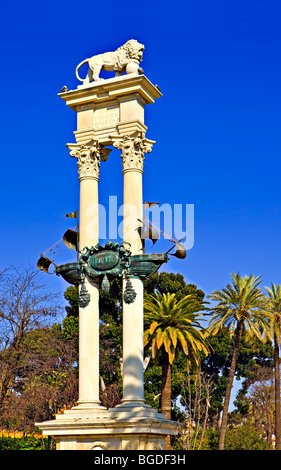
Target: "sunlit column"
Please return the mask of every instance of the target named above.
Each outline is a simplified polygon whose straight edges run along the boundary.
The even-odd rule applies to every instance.
[[[144,135],[141,134],[135,137],[124,136],[120,139],[116,140],[113,145],[117,148],[121,149],[121,153],[124,179],[123,194],[123,241],[131,245],[125,245],[132,253],[132,255],[142,254],[142,242],[139,230],[141,223],[138,221],[143,219],[143,202],[142,181],[144,154],[150,152],[154,143],[144,138]],[[122,404],[132,406],[144,403],[143,364],[143,283],[138,277],[131,276],[130,281],[135,292],[136,296],[133,303],[125,303],[123,300],[123,397]],[[126,286],[127,278],[123,278],[123,293]]]
[[[79,303],[79,394],[78,407],[90,408],[100,406],[99,393],[99,282],[92,281],[86,276],[83,285],[80,284]],[[105,149],[101,148],[98,142],[94,141],[86,145],[68,144],[71,156],[77,158],[80,187],[79,228],[79,249],[80,251],[85,247],[95,246],[99,240],[98,211],[98,188],[100,165],[100,161],[108,159],[104,153]]]

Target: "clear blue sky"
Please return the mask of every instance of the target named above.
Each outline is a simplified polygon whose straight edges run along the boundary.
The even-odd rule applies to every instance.
[[[16,1],[3,3],[1,10],[1,113],[0,117],[1,147],[1,229],[0,268],[9,265],[35,265],[40,254],[60,238],[70,223],[62,215],[78,208],[78,185],[76,165],[65,146],[66,142],[74,142],[75,115],[57,95],[64,84],[70,89],[76,88],[75,68],[81,60],[97,53],[115,49],[133,37],[146,46],[142,66],[147,77],[161,88],[164,96],[146,108],[147,137],[156,141],[153,152],[145,157],[144,196],[147,200],[195,205],[195,244],[184,261],[173,259],[164,269],[184,274],[186,281],[195,283],[208,294],[214,289],[223,288],[232,273],[263,275],[263,285],[281,282],[281,205],[280,184],[281,66],[280,57],[281,35],[281,3],[277,0],[182,0],[175,2],[145,1],[69,2],[32,0]],[[122,203],[122,179],[120,155],[116,150],[109,163],[101,168],[100,200],[105,203],[109,194],[119,194]],[[63,291],[67,285],[58,278],[41,274],[44,280],[54,289]]]

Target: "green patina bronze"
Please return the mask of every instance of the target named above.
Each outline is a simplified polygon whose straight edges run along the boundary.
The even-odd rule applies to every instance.
[[[130,275],[137,277],[143,280],[155,273],[160,267],[164,263],[168,262],[168,255],[163,253],[161,254],[152,254],[132,255],[130,259],[130,263],[129,270]]]
[[[79,294],[79,300],[78,302],[80,307],[83,308],[84,308],[89,305],[90,301],[90,295],[87,290],[84,283],[82,283],[81,288]]]
[[[138,277],[143,280],[151,275],[157,271],[163,263],[167,262],[167,254],[148,254],[146,255],[131,255],[131,263],[129,267],[129,275],[131,276]],[[68,263],[56,266],[55,270],[56,274],[62,277],[70,284],[74,285],[78,285],[80,281],[79,262],[75,262],[73,263]],[[106,274],[103,270],[102,275]]]
[[[68,263],[56,266],[55,269],[55,273],[60,276],[68,282],[69,284],[73,285],[77,285],[81,282],[80,281],[79,262],[75,262],[71,263]]]
[[[86,276],[92,280],[101,279],[101,287],[105,292],[109,292],[110,288],[109,280],[117,277],[121,277],[125,276],[126,281],[126,285],[124,293],[124,299],[125,303],[130,303],[134,302],[136,295],[130,279],[136,277],[143,280],[156,272],[162,264],[168,261],[168,254],[153,254],[131,255],[130,250],[121,245],[108,241],[104,247],[99,244],[91,248],[85,247],[80,251],[80,260],[75,263],[69,263],[58,266],[55,269],[56,274],[61,276],[68,282],[73,285],[81,284],[81,288],[79,298],[79,304],[83,309],[89,304],[90,298],[85,286],[85,280]]]
[[[129,268],[131,252],[122,245],[108,241],[104,247],[98,243],[96,246],[90,248],[86,247],[83,248],[80,253],[80,271],[84,272],[90,279],[95,279],[105,275],[110,278],[121,277]]]

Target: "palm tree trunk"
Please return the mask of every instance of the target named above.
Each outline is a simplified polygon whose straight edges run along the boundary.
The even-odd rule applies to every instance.
[[[171,366],[167,352],[163,352],[162,378],[161,393],[161,412],[165,415],[166,419],[171,419]],[[165,437],[165,449],[168,450],[170,449],[170,436]]]
[[[243,322],[238,320],[237,325],[236,332],[234,349],[228,379],[225,397],[223,409],[222,421],[221,423],[219,443],[218,450],[224,450],[224,444],[227,427],[228,413],[229,406],[231,394],[234,378],[239,350],[240,346]]]
[[[280,424],[281,426],[280,404],[280,381],[279,358],[279,342],[277,338],[276,334],[274,334],[274,358],[275,380],[275,440],[275,447],[276,451],[281,449],[281,444],[280,439],[281,435],[281,431]]]

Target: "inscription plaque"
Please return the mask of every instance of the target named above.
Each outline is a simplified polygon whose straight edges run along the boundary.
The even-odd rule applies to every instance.
[[[119,261],[119,257],[118,254],[111,251],[103,251],[105,252],[96,253],[91,256],[90,260],[90,264],[92,268],[98,271],[110,270],[111,269],[117,265]]]
[[[111,107],[99,109],[95,110],[94,117],[94,127],[97,131],[99,129],[108,128],[114,126],[119,122],[120,117],[119,106],[113,106],[115,107]]]

